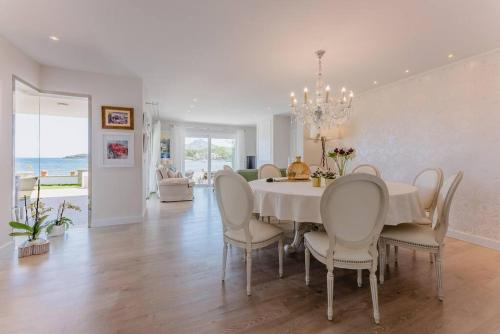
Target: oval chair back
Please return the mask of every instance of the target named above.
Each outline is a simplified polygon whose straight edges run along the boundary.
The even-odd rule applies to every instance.
[[[459,185],[463,178],[463,172],[459,171],[458,173],[446,179],[441,188],[438,195],[436,209],[433,218],[432,223],[432,227],[434,231],[436,241],[441,245],[448,230],[449,216],[452,200]]]
[[[377,255],[377,243],[386,219],[388,208],[388,191],[385,182],[378,177],[366,174],[350,174],[336,180],[326,188],[321,199],[320,206],[321,218],[329,239],[329,247],[327,256],[333,256],[337,245],[354,250],[368,250],[373,257],[376,267]]]
[[[261,166],[260,167],[258,171],[258,179],[262,179],[273,178],[281,177],[281,173],[280,169],[276,166],[272,164],[265,164]]]
[[[228,165],[224,165],[223,168],[224,171],[234,171],[234,169],[230,166]]]
[[[377,167],[374,166],[369,164],[362,164],[357,166],[352,170],[352,172],[353,174],[358,173],[363,173],[376,176],[381,178],[381,174]]]
[[[219,171],[215,180],[216,198],[220,213],[224,231],[231,230],[239,230],[243,229],[246,237],[247,242],[251,242],[251,237],[249,229],[249,224],[252,214],[254,197],[250,187],[244,178],[240,175],[231,171]]]
[[[420,172],[415,178],[412,184],[418,188],[418,192],[421,204],[425,210],[429,213],[429,217],[432,218],[434,213],[439,192],[443,183],[443,171],[439,168],[428,168]]]

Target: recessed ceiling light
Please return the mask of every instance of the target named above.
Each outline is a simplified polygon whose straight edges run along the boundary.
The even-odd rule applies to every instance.
[[[49,36],[49,40],[50,39],[53,41],[59,41],[59,38],[56,36]]]
[[[376,85],[378,84],[378,81],[373,81],[373,84]]]
[[[405,73],[409,73],[410,71],[411,70],[407,69],[406,68]]]
[[[193,102],[197,102],[197,98],[193,98]]]
[[[451,53],[449,55],[448,53],[448,58],[451,59],[455,56]]]

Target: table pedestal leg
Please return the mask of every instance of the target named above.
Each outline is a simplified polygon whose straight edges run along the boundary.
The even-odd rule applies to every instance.
[[[285,250],[287,254],[290,254],[295,253],[303,240],[303,236],[305,231],[304,226],[304,224],[298,222],[294,222],[294,238],[291,244],[289,244],[285,245]]]

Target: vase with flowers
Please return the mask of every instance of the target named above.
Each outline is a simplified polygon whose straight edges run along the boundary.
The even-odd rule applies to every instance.
[[[311,174],[312,186],[315,187],[320,187],[321,185],[321,180],[322,174],[321,170],[317,169],[319,170],[317,170]]]
[[[328,157],[332,159],[335,163],[337,170],[339,176],[345,176],[347,162],[351,160],[355,157],[355,152],[354,148],[340,148],[338,147],[328,153]]]

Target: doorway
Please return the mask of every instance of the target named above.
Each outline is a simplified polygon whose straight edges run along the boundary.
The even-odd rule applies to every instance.
[[[196,185],[201,185],[210,186],[212,183],[213,175],[218,171],[222,170],[224,165],[234,168],[236,155],[236,136],[231,134],[209,134],[207,135],[187,135],[185,138],[184,167],[186,175],[188,175],[194,180]]]
[[[90,176],[91,170],[90,147],[90,97],[70,94],[52,93],[41,91],[18,78],[14,78],[14,108],[13,123],[14,135],[14,178],[13,201],[14,211],[19,220],[23,215],[24,207],[36,199],[39,189],[40,198],[47,208],[51,209],[48,220],[55,218],[62,203],[71,204],[79,209],[67,209],[64,215],[72,220],[74,227],[90,227],[91,222],[90,207]]]

